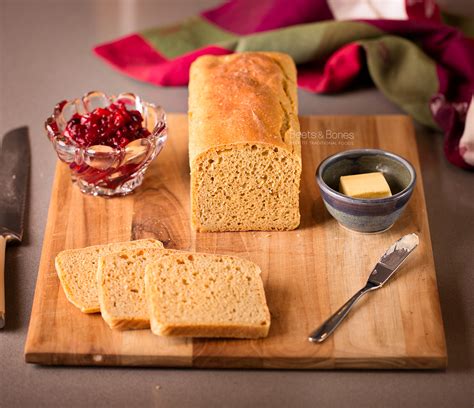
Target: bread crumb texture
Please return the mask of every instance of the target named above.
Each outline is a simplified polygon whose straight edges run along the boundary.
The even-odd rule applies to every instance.
[[[130,329],[144,329],[149,327],[149,318],[145,293],[144,277],[146,264],[157,261],[166,250],[155,248],[140,248],[126,250],[105,256],[100,258],[98,273],[97,277],[98,283],[100,310],[103,318],[111,328],[123,330]]]
[[[270,315],[266,302],[264,289],[259,267],[252,262],[237,257],[205,254],[174,252],[167,252],[157,261],[147,265],[145,283],[149,307],[152,331],[158,335],[168,335],[198,337],[221,337],[256,338],[268,336],[270,324]]]
[[[55,267],[66,297],[69,301],[83,312],[88,313],[94,313],[100,311],[97,286],[97,270],[100,257],[112,253],[130,248],[147,247],[163,248],[163,244],[159,241],[154,239],[143,239],[133,241],[113,243],[102,245],[91,246],[78,249],[71,249],[62,251],[55,257]]]
[[[197,171],[192,173],[193,199],[193,221],[199,231],[284,230],[296,228],[300,223],[299,202],[299,187],[301,170],[299,164],[288,152],[260,144],[246,144],[238,148],[209,151],[199,163]]]
[[[286,230],[296,228],[300,223],[299,202],[301,163],[300,129],[297,115],[296,70],[292,60],[288,55],[277,53],[241,53],[228,56],[204,56],[194,62],[191,69],[189,91],[189,147],[191,174],[192,225],[199,231]]]

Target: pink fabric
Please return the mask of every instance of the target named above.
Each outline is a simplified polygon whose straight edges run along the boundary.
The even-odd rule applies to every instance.
[[[424,52],[435,61],[438,67],[438,73],[442,73],[439,92],[445,94],[448,99],[454,101],[468,101],[474,91],[473,87],[474,81],[474,41],[464,36],[457,30],[435,22],[425,21],[371,20],[366,20],[366,22],[388,33],[419,42]]]
[[[168,60],[161,55],[145,41],[142,37],[134,34],[116,41],[100,45],[94,49],[95,53],[118,70],[127,74],[138,80],[149,82],[156,85],[175,86],[182,86],[187,84],[189,79],[189,69],[192,62],[201,55],[209,54],[216,55],[225,55],[233,52],[217,46],[209,46],[180,56],[172,60]]]
[[[135,34],[98,46],[93,51],[105,61],[118,70],[137,79],[145,81],[149,81],[153,75],[154,67],[160,66],[161,64],[166,63],[166,59],[159,54],[139,35]]]
[[[361,58],[360,51],[360,45],[353,43],[343,47],[331,55],[325,63],[317,65],[313,64],[307,67],[303,67],[298,70],[298,85],[312,92],[323,93],[337,92],[341,91],[350,85],[359,74],[364,64]]]
[[[287,0],[230,0],[222,5],[210,10],[205,11],[201,15],[208,20],[228,31],[241,35],[249,34],[276,29],[293,25],[333,19],[331,11],[326,1],[316,0],[293,0],[290,2]]]
[[[458,146],[464,125],[465,112],[474,91],[474,40],[464,37],[459,31],[439,23],[439,12],[432,0],[406,0],[407,12],[410,20],[358,20],[374,26],[387,34],[402,37],[417,44],[428,57],[436,64],[439,81],[438,94],[433,96],[430,105],[435,120],[446,133],[445,145],[446,155],[451,162],[461,167],[470,168],[462,159]],[[245,35],[294,25],[333,19],[327,0],[294,0],[290,3],[284,0],[230,0],[222,5],[203,13],[202,16],[225,30],[241,35]],[[223,55],[233,52],[218,46],[208,46],[173,59],[167,59],[156,50],[140,35],[136,34],[96,47],[95,53],[118,70],[139,80],[166,86],[186,85],[189,78],[189,67],[198,56],[206,54]],[[313,92],[336,92],[346,88],[363,70],[364,59],[357,44],[353,43],[343,47],[327,57],[299,66],[298,81],[300,86]]]
[[[434,119],[445,133],[444,150],[449,161],[457,166],[467,169],[473,169],[464,160],[459,149],[459,141],[464,128],[466,114],[471,98],[474,93],[474,40],[463,36],[458,30],[430,21],[413,21],[369,20],[368,22],[387,32],[418,41],[424,52],[436,62],[436,66],[439,84],[438,93],[431,98],[430,106]]]
[[[434,0],[405,0],[405,7],[409,20],[431,20],[441,22],[441,17],[439,9]]]
[[[460,138],[463,132],[466,121],[466,114],[469,106],[469,102],[460,102],[456,103],[448,102],[443,94],[437,94],[431,99],[430,106],[434,117],[436,121],[441,127],[445,133],[444,144],[444,151],[447,158],[451,163],[461,168],[473,170],[474,167],[468,164],[463,158],[463,152],[460,151],[459,146]]]
[[[158,66],[154,69],[151,77],[150,78],[150,82],[162,85],[171,86],[180,86],[187,85],[189,78],[189,70],[192,63],[195,59],[202,55],[224,55],[231,54],[232,51],[216,46],[210,46],[185,54]]]

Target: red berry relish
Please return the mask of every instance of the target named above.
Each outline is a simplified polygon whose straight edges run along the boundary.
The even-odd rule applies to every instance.
[[[139,111],[135,110],[127,110],[123,102],[116,102],[105,108],[97,108],[90,112],[83,115],[75,113],[68,122],[64,131],[64,135],[81,147],[87,147],[95,145],[105,145],[115,148],[120,147],[124,147],[129,143],[140,138],[145,138],[149,136],[150,132],[142,126],[143,117]]]

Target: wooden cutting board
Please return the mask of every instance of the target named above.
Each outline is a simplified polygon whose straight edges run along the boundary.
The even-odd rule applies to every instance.
[[[404,116],[313,116],[300,118],[304,137],[302,141],[303,165],[301,204],[301,225],[297,230],[288,232],[194,233],[189,224],[189,172],[187,148],[187,119],[185,115],[173,114],[169,116],[169,139],[163,151],[147,172],[144,184],[132,195],[121,198],[107,199],[85,196],[71,183],[67,166],[58,163],[53,188],[25,354],[28,363],[68,365],[97,365],[278,368],[296,369],[349,368],[394,368],[438,369],[446,367],[447,357],[420,167],[414,131],[410,119]],[[167,248],[239,255],[255,262],[261,267],[272,321],[269,337],[261,340],[240,340],[174,339],[156,337],[148,330],[120,332],[109,329],[99,315],[84,315],[66,300],[54,268],[54,259],[59,250],[146,237],[154,237],[163,241]],[[381,148],[401,155],[413,163],[418,175],[417,185],[405,213],[388,232],[374,235],[359,234],[342,229],[324,208],[314,177],[316,167],[323,158],[338,151],[362,147]],[[338,308],[364,284],[370,271],[384,251],[398,238],[410,232],[419,233],[421,244],[386,287],[366,295],[332,337],[322,344],[308,343],[307,334]]]

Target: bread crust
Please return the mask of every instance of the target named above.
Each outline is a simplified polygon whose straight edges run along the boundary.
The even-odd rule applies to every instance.
[[[273,52],[248,52],[222,56],[202,56],[191,65],[189,88],[189,157],[191,173],[191,220],[193,228],[198,231],[292,230],[298,227],[300,221],[299,206],[299,189],[301,173],[301,153],[300,130],[297,113],[296,68],[291,57],[285,54]],[[203,213],[202,197],[198,199],[199,193],[209,194],[207,190],[200,187],[206,163],[213,163],[218,155],[220,160],[229,151],[240,152],[251,160],[261,160],[250,158],[246,150],[250,148],[277,152],[294,172],[296,181],[287,188],[292,189],[290,202],[277,203],[276,207],[289,209],[291,214],[284,218],[281,214],[273,220],[255,220],[240,214],[228,223],[224,222],[202,221]],[[242,196],[246,192],[239,191],[236,185],[225,182],[218,185],[231,191],[233,205],[240,203],[238,195]],[[225,209],[221,212],[216,208],[216,212],[221,221],[230,216]],[[275,180],[271,169],[266,172],[269,180]],[[246,204],[242,203],[242,212],[250,211]],[[215,207],[222,207],[218,202]],[[282,191],[276,190],[277,195]],[[268,163],[263,159],[262,163]]]
[[[198,156],[213,148],[232,147],[244,143],[260,143],[289,150],[301,163],[301,148],[298,134],[300,130],[297,114],[298,107],[296,85],[296,67],[290,56],[275,52],[246,52],[222,56],[205,55],[198,58],[191,66],[189,88],[189,152],[191,171]],[[285,121],[289,122],[283,127]]]
[[[197,325],[192,323],[186,324],[173,324],[165,325],[159,324],[153,317],[151,320],[151,329],[154,334],[162,336],[187,337],[214,338],[237,338],[252,339],[263,338],[268,336],[270,326],[269,322],[264,325],[252,325],[244,326],[241,324],[229,325],[231,324],[207,325]]]

